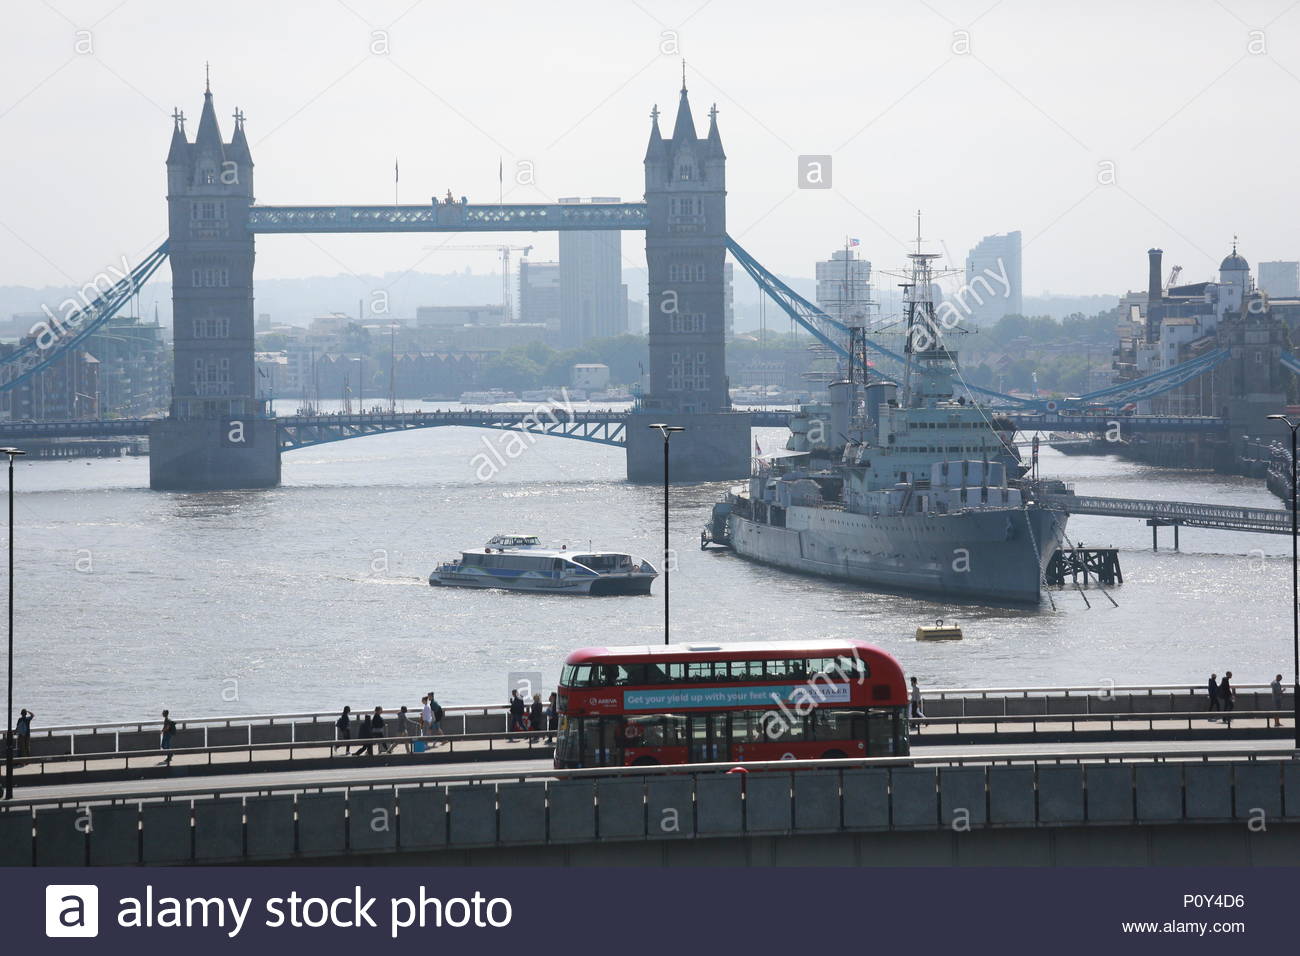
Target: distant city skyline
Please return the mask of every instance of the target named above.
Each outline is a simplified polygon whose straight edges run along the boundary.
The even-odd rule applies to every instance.
[[[236,108],[246,111],[260,203],[383,203],[424,201],[449,189],[474,201],[544,201],[563,195],[638,195],[648,112],[674,103],[683,55],[694,102],[716,103],[729,157],[729,229],[774,271],[802,276],[847,234],[860,235],[862,255],[884,270],[901,263],[919,206],[928,243],[954,268],[983,234],[1024,232],[1024,293],[1117,294],[1143,284],[1131,263],[1146,247],[1161,246],[1184,267],[1183,281],[1209,279],[1234,234],[1255,261],[1299,259],[1286,205],[1262,200],[1290,187],[1283,157],[1300,147],[1300,131],[1278,120],[1274,103],[1300,83],[1300,14],[1286,9],[1103,2],[1037,19],[1020,2],[913,4],[865,15],[850,4],[833,4],[805,24],[776,8],[730,3],[574,3],[562,19],[542,8],[460,10],[453,29],[432,5],[381,2],[334,5],[229,3],[215,19],[199,9],[104,0],[64,11],[30,3],[10,13],[3,60],[0,128],[13,149],[0,192],[0,285],[77,285],[123,254],[136,262],[166,231],[163,165],[174,106],[196,122],[208,60],[224,134]],[[381,273],[427,267],[427,243],[411,236],[259,238],[258,275],[267,278]],[[797,189],[798,158],[830,155],[830,188]],[[640,235],[622,242],[624,267],[644,266]],[[572,45],[576,21],[600,32],[602,43]],[[555,258],[557,237],[538,235],[536,259]],[[458,38],[491,38],[491,58],[481,42],[446,43],[450,28]],[[1249,151],[1222,130],[1251,129]],[[1253,17],[1267,24],[1256,43],[1245,24]],[[1179,20],[1178,44],[1166,43],[1171,16]],[[1247,189],[1211,188],[1227,174]]]

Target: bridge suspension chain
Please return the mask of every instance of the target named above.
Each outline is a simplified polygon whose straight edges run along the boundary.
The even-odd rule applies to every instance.
[[[85,302],[81,308],[59,318],[48,312],[44,330],[0,360],[0,393],[8,392],[69,354],[82,342],[107,323],[168,258],[168,244],[164,242],[126,275]],[[100,289],[96,283],[90,283],[89,287]]]

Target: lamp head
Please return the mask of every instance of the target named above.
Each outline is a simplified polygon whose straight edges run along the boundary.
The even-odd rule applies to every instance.
[[[13,447],[0,448],[0,453],[8,455],[12,457],[25,455],[26,451]]]

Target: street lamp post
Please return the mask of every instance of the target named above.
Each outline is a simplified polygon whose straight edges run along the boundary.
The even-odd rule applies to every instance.
[[[1295,710],[1295,748],[1300,752],[1300,529],[1297,508],[1297,430],[1300,426],[1300,418],[1294,421],[1283,414],[1268,415],[1269,419],[1282,421],[1291,431],[1291,502],[1293,557],[1292,565],[1293,603],[1293,703]]]
[[[664,643],[669,645],[670,579],[669,514],[669,454],[670,440],[673,433],[684,431],[684,427],[659,423],[647,426],[659,430],[663,438],[664,460],[663,474],[664,478],[663,490],[664,530],[663,567],[664,581]]]
[[[26,453],[22,450],[11,447],[0,448],[8,457],[8,610],[7,704],[7,725],[5,756],[5,775],[4,794],[6,800],[13,800],[13,766],[15,741],[12,714],[13,695],[14,573],[14,459]]]

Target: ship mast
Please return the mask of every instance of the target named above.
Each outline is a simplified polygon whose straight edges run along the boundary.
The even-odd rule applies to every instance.
[[[904,290],[906,322],[904,352],[906,363],[901,406],[906,407],[919,407],[924,396],[913,397],[914,373],[934,359],[947,357],[940,338],[932,291],[933,277],[932,260],[939,258],[939,254],[922,252],[921,213],[919,209],[916,214],[917,222],[916,251],[907,254],[912,263],[910,281],[902,284]]]

